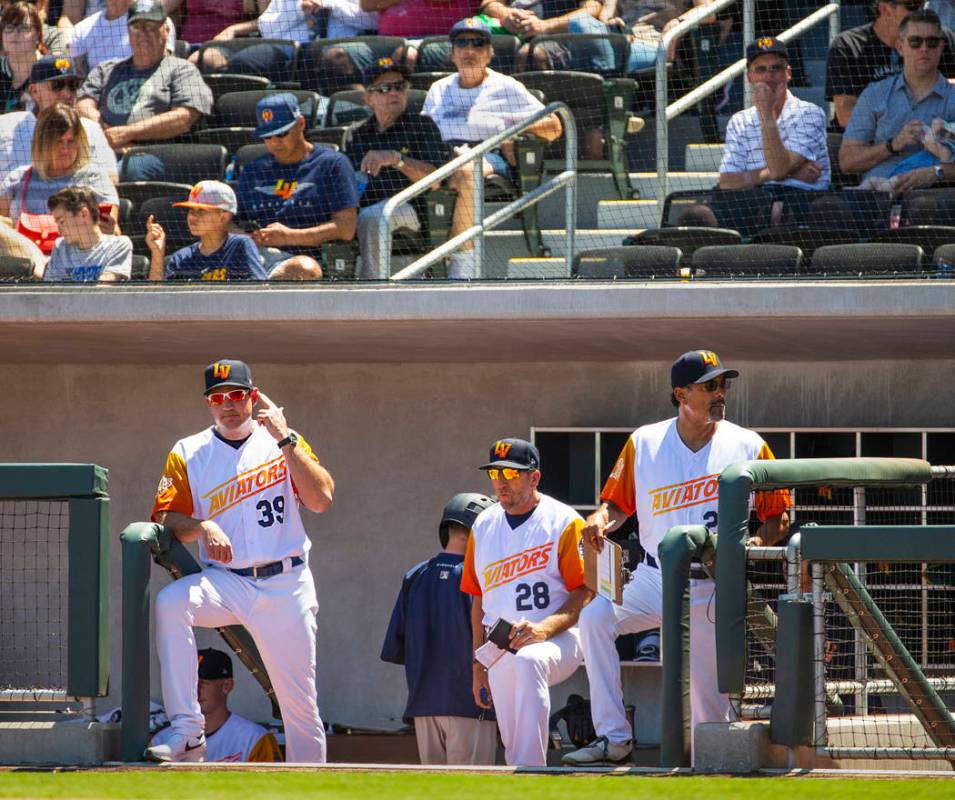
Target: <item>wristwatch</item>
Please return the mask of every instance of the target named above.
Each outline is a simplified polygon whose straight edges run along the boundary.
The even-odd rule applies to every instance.
[[[890,137],[890,139],[886,140],[884,144],[889,154],[894,155],[898,154],[900,151],[895,150],[893,146],[893,141]]]
[[[396,150],[395,152],[398,158],[396,165],[395,163],[395,168],[400,170],[405,164],[405,160],[403,155],[400,150]]]
[[[945,181],[945,175],[943,167],[939,163],[933,167],[934,174],[937,181]]]
[[[298,434],[290,430],[288,435],[286,437],[279,441],[277,445],[280,450],[284,448],[287,445],[291,444],[294,448],[297,444],[299,440]]]

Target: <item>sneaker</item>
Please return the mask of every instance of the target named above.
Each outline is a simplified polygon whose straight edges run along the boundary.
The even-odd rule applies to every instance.
[[[201,762],[205,761],[207,750],[206,738],[203,733],[198,737],[191,737],[181,734],[173,734],[166,743],[155,745],[147,748],[144,754],[147,760],[161,762]]]
[[[476,273],[476,259],[473,250],[456,251],[449,259],[447,269],[447,275],[450,280],[468,280],[474,278]]]
[[[601,736],[586,746],[563,756],[562,761],[565,765],[574,766],[584,766],[610,762],[619,762],[628,758],[632,751],[632,742],[614,743],[608,741],[607,737]]]

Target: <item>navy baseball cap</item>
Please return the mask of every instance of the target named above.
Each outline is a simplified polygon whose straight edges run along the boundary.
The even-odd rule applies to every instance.
[[[212,648],[207,648],[198,651],[198,678],[205,680],[217,680],[233,677],[233,667],[231,658],[225,652]]]
[[[482,20],[476,17],[469,17],[458,21],[452,27],[449,33],[449,39],[453,41],[458,35],[469,34],[476,34],[484,38],[488,42],[492,41],[492,33],[490,27]]]
[[[74,78],[78,79],[73,60],[65,55],[47,55],[37,60],[32,66],[28,83],[37,84],[64,78]]]
[[[671,388],[683,387],[693,384],[703,383],[724,375],[728,378],[736,378],[739,374],[737,370],[724,368],[715,352],[705,350],[694,350],[683,354],[671,365]]]
[[[489,453],[489,462],[480,466],[479,469],[499,468],[506,467],[525,470],[533,470],[540,469],[541,458],[538,449],[528,441],[516,438],[505,438],[497,441],[491,445]]]
[[[250,368],[243,361],[227,359],[220,359],[206,367],[204,374],[205,382],[205,395],[222,386],[236,386],[251,390],[253,386]]]
[[[788,51],[786,45],[781,41],[774,37],[761,37],[747,45],[745,53],[747,66],[760,56],[767,54],[776,54],[781,56],[788,61]]]
[[[390,73],[396,73],[407,79],[408,75],[408,71],[392,58],[388,57],[383,57],[378,59],[362,72],[363,83],[366,87],[371,85],[376,79],[382,75]]]
[[[258,138],[266,138],[284,133],[290,129],[302,116],[296,95],[286,92],[263,97],[256,105],[256,114],[257,126],[253,135]]]

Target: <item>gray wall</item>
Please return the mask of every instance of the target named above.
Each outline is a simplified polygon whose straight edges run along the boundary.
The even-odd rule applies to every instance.
[[[487,482],[476,469],[492,440],[503,435],[527,435],[531,426],[630,426],[670,416],[668,362],[598,364],[348,364],[305,366],[252,364],[257,384],[284,409],[290,422],[309,440],[338,483],[334,508],[320,516],[304,512],[314,544],[311,561],[319,590],[319,701],[326,721],[367,724],[400,716],[405,698],[403,671],[377,660],[380,645],[403,570],[437,551],[437,518],[447,497],[461,490],[487,490]],[[202,363],[176,367],[139,364],[107,366],[8,366],[4,369],[5,409],[0,426],[0,461],[90,461],[109,467],[114,535],[131,521],[147,518],[165,456],[174,440],[209,424],[200,396]],[[732,364],[744,372],[729,402],[729,418],[748,426],[952,426],[952,361],[787,362],[783,356],[773,362]],[[233,708],[265,721],[269,709],[260,690],[243,674]],[[111,697],[98,703],[102,711],[118,703],[121,677],[119,633],[112,642]],[[112,630],[120,631],[120,566],[118,542],[113,538]],[[507,350],[508,327],[501,324],[486,334]],[[158,666],[153,656],[152,694],[159,699]],[[167,577],[155,572],[154,590],[165,584]],[[213,634],[199,637],[202,645],[215,642]]]

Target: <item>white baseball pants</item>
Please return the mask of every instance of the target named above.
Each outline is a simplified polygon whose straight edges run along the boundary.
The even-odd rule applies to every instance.
[[[659,569],[641,563],[632,579],[624,588],[622,606],[615,605],[605,598],[597,597],[583,609],[579,621],[580,639],[589,681],[592,717],[597,736],[606,736],[611,743],[622,743],[633,739],[632,728],[625,715],[619,658],[614,642],[618,635],[634,633],[660,626],[662,617],[662,577]],[[690,669],[691,731],[698,723],[729,720],[729,697],[719,692],[717,681],[714,612],[712,600],[716,584],[709,580],[690,580]]]
[[[283,718],[288,762],[323,763],[327,760],[324,725],[319,715],[316,694],[316,637],[318,604],[312,575],[306,563],[264,580],[242,577],[223,569],[213,568],[175,580],[160,591],[156,600],[156,629],[165,709],[174,729],[190,736],[197,736],[203,731],[204,719],[197,700],[197,651],[193,626],[210,628],[240,624],[248,629],[258,649],[274,687]]]
[[[545,766],[551,708],[549,687],[568,679],[581,663],[582,657],[578,629],[573,627],[548,640],[523,647],[515,655],[507,651],[488,672],[494,707],[508,765],[533,766]]]

